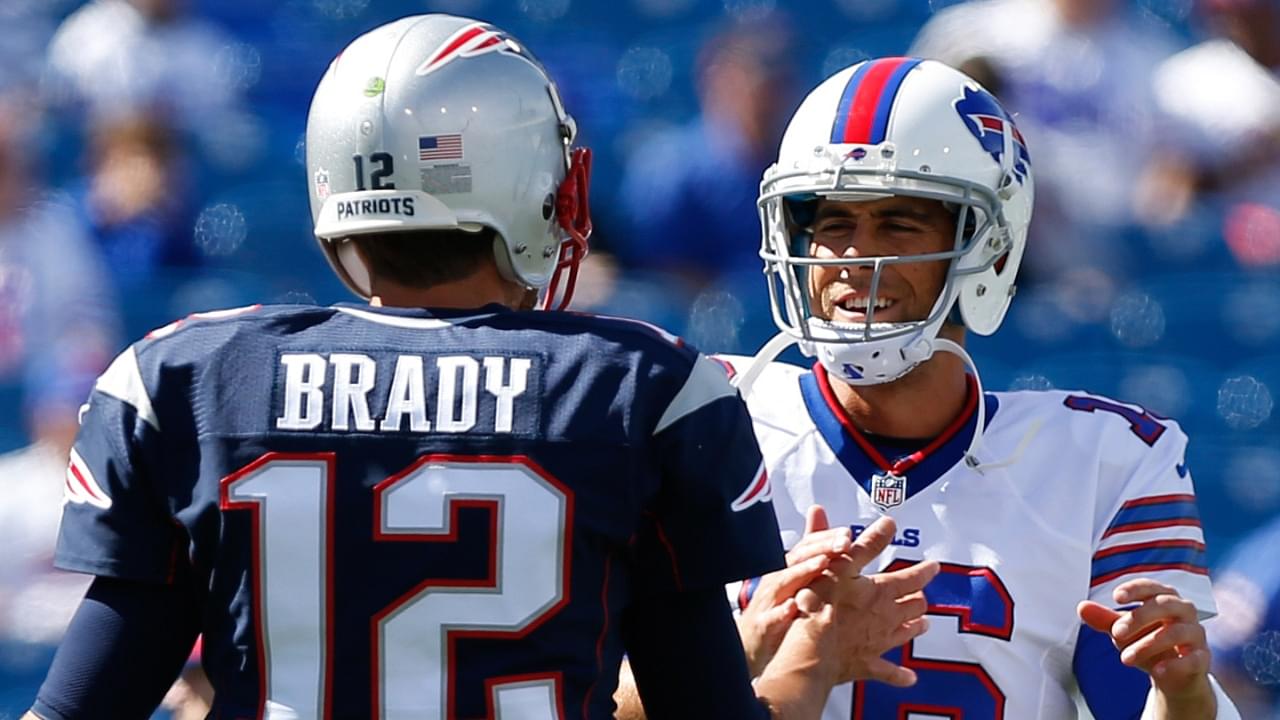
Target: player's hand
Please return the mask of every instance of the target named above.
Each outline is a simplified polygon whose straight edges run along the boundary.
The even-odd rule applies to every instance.
[[[903,688],[916,683],[916,674],[911,670],[894,664],[880,657],[889,650],[902,645],[926,631],[929,624],[924,615],[928,606],[922,590],[939,572],[940,567],[936,561],[927,561],[893,572],[864,576],[859,572],[891,543],[897,528],[891,517],[882,517],[863,531],[845,556],[832,562],[822,578],[797,594],[797,606],[803,617],[820,616],[825,612],[835,613],[828,631],[840,648],[833,658],[838,683],[859,680],[876,680]]]
[[[1139,668],[1150,676],[1155,693],[1156,717],[1164,720],[1212,718],[1216,716],[1216,698],[1209,682],[1210,654],[1204,629],[1199,621],[1194,604],[1180,596],[1175,588],[1150,579],[1141,578],[1122,583],[1112,594],[1118,605],[1139,604],[1130,610],[1118,611],[1091,601],[1081,602],[1078,606],[1079,617],[1093,629],[1108,634],[1121,653],[1120,658],[1125,665]]]
[[[795,597],[797,592],[821,576],[834,558],[844,555],[852,546],[852,533],[849,527],[831,529],[825,510],[815,504],[806,514],[805,534],[786,555],[787,568],[762,577],[748,605],[738,617],[737,621],[752,676],[757,677],[775,654],[787,630],[798,613]]]

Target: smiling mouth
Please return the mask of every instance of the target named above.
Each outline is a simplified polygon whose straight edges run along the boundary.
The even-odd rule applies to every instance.
[[[834,304],[832,321],[851,323],[866,323],[868,310],[871,305],[869,296],[858,294],[850,294],[843,297]],[[874,303],[874,321],[879,322],[885,322],[890,321],[888,317],[896,304],[896,300],[882,296],[877,298]]]

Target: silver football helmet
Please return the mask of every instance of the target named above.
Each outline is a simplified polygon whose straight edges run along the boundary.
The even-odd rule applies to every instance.
[[[572,146],[577,131],[545,69],[519,41],[485,22],[441,14],[406,17],[375,29],[354,40],[334,59],[318,86],[311,105],[306,128],[307,171],[315,235],[335,271],[349,288],[366,299],[371,295],[369,273],[348,239],[359,234],[400,230],[494,230],[497,265],[505,278],[542,292],[542,307],[567,307],[591,230],[588,202],[590,151]]]

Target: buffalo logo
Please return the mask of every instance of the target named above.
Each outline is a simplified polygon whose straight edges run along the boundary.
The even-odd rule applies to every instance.
[[[507,52],[525,56],[522,47],[513,39],[491,26],[481,23],[472,23],[461,28],[444,41],[416,70],[416,74],[420,76],[427,75],[459,57],[468,58],[492,52]]]
[[[977,138],[984,150],[990,154],[997,164],[1003,165],[1002,155],[1005,149],[1005,128],[1012,131],[1016,157],[1013,163],[1013,172],[1019,183],[1024,183],[1030,162],[1029,154],[1024,139],[1011,118],[987,91],[966,86],[963,96],[954,102],[955,109],[971,133]]]

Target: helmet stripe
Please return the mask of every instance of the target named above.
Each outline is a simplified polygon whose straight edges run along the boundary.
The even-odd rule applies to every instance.
[[[920,63],[921,59],[897,57],[876,60],[865,63],[853,74],[842,95],[832,132],[831,143],[845,143],[876,144],[884,141],[893,101],[907,73]]]

